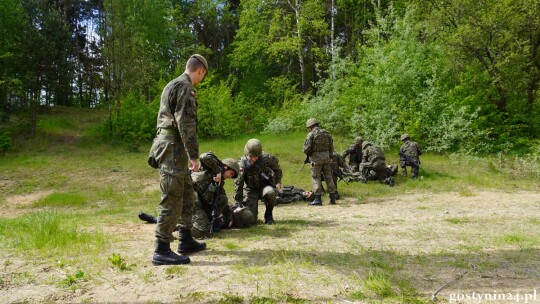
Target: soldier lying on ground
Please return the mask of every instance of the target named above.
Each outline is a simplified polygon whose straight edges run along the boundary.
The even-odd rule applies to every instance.
[[[344,179],[344,180],[348,182],[352,182],[356,181],[366,183],[370,180],[374,180],[374,181],[378,180],[377,174],[372,170],[370,170],[365,178],[361,172],[357,172],[343,171]],[[394,164],[388,164],[390,165],[386,165],[386,176],[388,177],[392,177],[396,175],[398,171],[398,166]]]
[[[278,191],[277,204],[285,204],[298,201],[310,201],[314,199],[313,192],[309,191],[305,191],[304,189],[296,188],[293,186],[285,186]]]

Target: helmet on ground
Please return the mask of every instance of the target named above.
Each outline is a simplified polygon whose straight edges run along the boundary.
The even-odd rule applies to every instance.
[[[236,227],[241,228],[250,226],[253,222],[253,215],[249,208],[245,207],[240,207],[235,209],[232,216],[233,224]]]
[[[235,173],[236,174],[232,177],[235,178],[238,176],[240,169],[239,170],[239,165],[237,160],[232,158],[227,158],[222,161],[222,163],[225,165],[230,169],[232,169]]]
[[[311,118],[306,121],[306,128],[309,128],[315,125],[319,125],[319,123],[315,118]]]
[[[263,151],[261,142],[257,139],[249,139],[245,145],[244,150],[245,155],[254,156],[260,157],[262,155],[262,151]]]
[[[367,141],[364,141],[362,144],[362,149],[364,149],[369,145],[371,145],[371,143]]]
[[[410,138],[408,134],[404,134],[402,135],[401,136],[401,141],[402,141],[406,139]]]
[[[354,142],[357,144],[361,144],[363,142],[363,138],[361,136],[357,136],[356,138],[355,136]]]

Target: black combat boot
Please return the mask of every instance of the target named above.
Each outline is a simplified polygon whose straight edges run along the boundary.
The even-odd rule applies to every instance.
[[[389,178],[385,179],[385,183],[389,185],[391,187],[393,187],[395,184],[394,178],[392,177],[387,177]]]
[[[170,247],[170,243],[164,243],[157,241],[156,248],[155,252],[154,252],[152,260],[152,264],[156,266],[163,265],[177,265],[190,263],[190,258],[182,255],[178,255],[172,251],[171,251]]]
[[[202,242],[200,243],[196,241],[195,240],[192,235],[192,233],[190,229],[180,228],[180,237],[179,241],[178,252],[184,254],[191,253],[199,251],[206,249],[206,243]]]
[[[314,200],[313,201],[308,203],[308,205],[315,206],[322,206],[322,204],[321,195],[316,195]]]
[[[272,225],[274,222],[273,216],[272,211],[273,213],[273,207],[266,207],[265,214],[264,213],[265,224]]]
[[[147,214],[143,212],[139,212],[138,215],[139,219],[148,223],[155,224],[157,223],[157,219],[153,215]]]
[[[336,193],[330,193],[330,204],[334,205],[335,203],[336,205]]]

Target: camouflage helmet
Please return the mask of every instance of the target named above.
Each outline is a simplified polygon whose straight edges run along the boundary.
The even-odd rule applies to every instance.
[[[362,149],[364,149],[369,145],[371,145],[371,143],[367,141],[364,141],[362,144]]]
[[[228,167],[228,169],[232,169],[235,173],[233,177],[231,178],[235,178],[238,176],[240,169],[239,170],[239,165],[237,160],[232,158],[227,158],[222,161],[222,162],[224,165]]]
[[[401,136],[401,141],[402,141],[409,138],[409,135],[408,134],[404,134],[402,135]]]
[[[193,58],[197,59],[205,68],[207,72],[208,70],[208,65],[207,61],[202,55],[198,54],[194,54],[189,58]]]
[[[318,125],[319,123],[315,118],[311,118],[306,121],[306,128],[309,128],[315,125]]]
[[[363,142],[363,138],[361,136],[357,136],[356,138],[355,136],[354,142],[357,144],[361,144]]]
[[[249,139],[245,145],[244,150],[245,155],[252,156],[260,157],[262,155],[262,151],[263,151],[261,142],[257,139]]]
[[[249,208],[245,207],[240,207],[236,208],[233,212],[232,218],[233,224],[236,227],[241,228],[250,226],[253,222],[253,215]]]

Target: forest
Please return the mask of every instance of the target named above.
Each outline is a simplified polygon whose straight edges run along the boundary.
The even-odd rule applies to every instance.
[[[197,87],[200,136],[207,139],[228,138],[251,133],[278,133],[303,130],[306,118],[316,117],[325,129],[345,137],[363,136],[384,148],[398,146],[400,134],[407,133],[429,151],[444,152],[529,154],[538,153],[540,128],[540,0],[242,0],[0,0],[0,149],[8,149],[11,139],[19,134],[36,135],[41,112],[52,106],[108,109],[108,117],[100,129],[100,136],[147,144],[153,137],[160,93],[165,84],[182,73],[186,59],[193,53],[203,54],[209,62],[210,70],[202,84]]]

